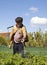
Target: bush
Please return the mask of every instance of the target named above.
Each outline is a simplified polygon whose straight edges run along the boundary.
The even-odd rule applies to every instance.
[[[3,45],[7,45],[7,41],[4,37],[0,37],[0,44]]]
[[[7,54],[5,54],[0,52],[0,65],[47,65],[47,56],[39,56],[33,55],[29,53],[27,53],[24,55],[27,57],[24,58],[20,55],[22,54],[18,54],[12,55],[8,53],[6,57],[3,56]],[[26,56],[26,55],[27,55],[28,56]]]

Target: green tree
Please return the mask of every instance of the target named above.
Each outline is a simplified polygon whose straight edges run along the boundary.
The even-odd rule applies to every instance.
[[[43,36],[44,42],[44,46],[47,46],[47,32],[45,32]]]
[[[4,37],[0,37],[0,45],[8,45],[8,41],[9,42],[7,38],[5,39]]]

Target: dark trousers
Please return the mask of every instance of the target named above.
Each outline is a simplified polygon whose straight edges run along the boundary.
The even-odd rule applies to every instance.
[[[20,53],[23,55],[24,53],[24,44],[20,42],[21,43],[18,43],[14,42],[13,47],[13,54]]]

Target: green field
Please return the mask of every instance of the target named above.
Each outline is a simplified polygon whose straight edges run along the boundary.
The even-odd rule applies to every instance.
[[[40,47],[27,47],[25,48],[24,49],[25,54],[26,53],[30,53],[34,55],[38,55],[42,56],[43,55],[47,55],[47,47],[44,48]],[[10,49],[9,50],[8,46],[2,46],[4,45],[0,46],[0,52],[7,53],[11,53],[12,54],[13,53],[13,49],[12,48]]]
[[[20,57],[22,56],[18,54],[13,55],[13,49],[12,48],[10,49],[9,50],[8,46],[2,46],[4,45],[0,46],[0,65],[47,65],[47,48],[43,48],[37,47],[39,48],[35,47],[30,48],[32,47],[27,47],[24,49],[25,55],[24,53],[24,57]]]

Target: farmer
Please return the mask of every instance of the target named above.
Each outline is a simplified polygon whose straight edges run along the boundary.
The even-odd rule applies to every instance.
[[[18,17],[15,19],[16,25],[12,27],[12,30],[10,34],[10,39],[9,48],[11,48],[12,46],[12,41],[14,44],[13,45],[13,54],[18,53],[24,54],[24,41],[25,43],[27,33],[26,28],[23,24],[23,18],[22,17]]]

